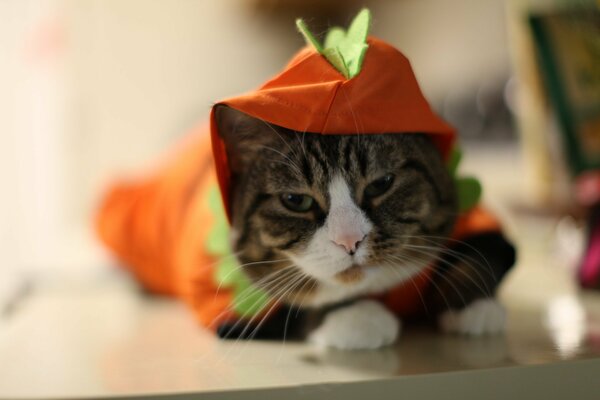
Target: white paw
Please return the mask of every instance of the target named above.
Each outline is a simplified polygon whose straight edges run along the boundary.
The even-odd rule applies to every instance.
[[[478,336],[496,334],[501,332],[505,329],[506,319],[506,313],[502,305],[501,306],[494,298],[478,299],[460,311],[451,310],[441,314],[438,320],[440,326],[443,331],[449,333],[457,333],[472,336]]]
[[[375,349],[392,344],[398,337],[400,330],[400,321],[380,303],[370,300],[363,300],[346,307],[331,312],[327,314],[322,324],[309,336],[309,340],[318,346],[349,350],[368,349]]]

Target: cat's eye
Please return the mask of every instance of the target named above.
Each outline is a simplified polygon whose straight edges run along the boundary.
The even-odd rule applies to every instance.
[[[366,187],[364,192],[366,197],[371,198],[377,197],[387,192],[391,186],[394,180],[394,175],[388,174],[380,178],[373,181]]]
[[[299,194],[285,193],[280,196],[281,201],[283,205],[287,208],[292,211],[299,212],[306,212],[310,210],[313,206],[314,202],[313,198],[307,195]]]

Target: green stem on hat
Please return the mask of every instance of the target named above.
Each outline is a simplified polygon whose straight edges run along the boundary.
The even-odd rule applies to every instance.
[[[322,55],[345,77],[349,79],[359,74],[368,46],[366,41],[371,22],[371,14],[369,10],[364,8],[357,15],[351,23],[347,31],[340,27],[332,27],[327,34],[323,46],[319,41],[310,31],[305,22],[301,19],[296,19],[296,25],[308,44],[311,45]]]

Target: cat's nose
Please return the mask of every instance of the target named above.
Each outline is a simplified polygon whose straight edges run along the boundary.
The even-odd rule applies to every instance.
[[[349,255],[354,255],[357,249],[360,244],[364,239],[367,236],[363,234],[349,234],[347,235],[341,235],[332,240],[332,242],[339,246],[343,247]]]

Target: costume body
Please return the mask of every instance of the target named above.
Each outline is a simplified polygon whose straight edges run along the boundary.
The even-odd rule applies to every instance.
[[[97,220],[98,231],[103,241],[146,288],[154,292],[182,298],[189,304],[203,325],[215,329],[222,323],[248,317],[264,311],[269,298],[253,299],[252,304],[263,304],[259,308],[236,302],[250,283],[235,267],[235,261],[227,242],[227,221],[230,217],[230,174],[224,145],[218,131],[213,108],[210,127],[202,127],[192,134],[160,169],[145,179],[117,184],[104,199]],[[319,53],[308,47],[300,51],[281,73],[253,92],[220,102],[254,117],[295,131],[325,134],[375,134],[386,133],[407,134],[419,132],[428,134],[444,158],[449,161],[455,137],[454,130],[433,113],[421,92],[408,61],[398,50],[375,38],[369,38],[364,64],[356,76],[348,78],[341,74]],[[377,297],[399,316],[413,315],[422,312],[420,294],[427,290],[429,271],[425,271],[422,279],[416,279]],[[475,200],[470,202],[459,218],[452,238],[458,240],[483,232],[498,232],[500,228],[495,218],[480,207]],[[223,204],[217,201],[219,188]]]

